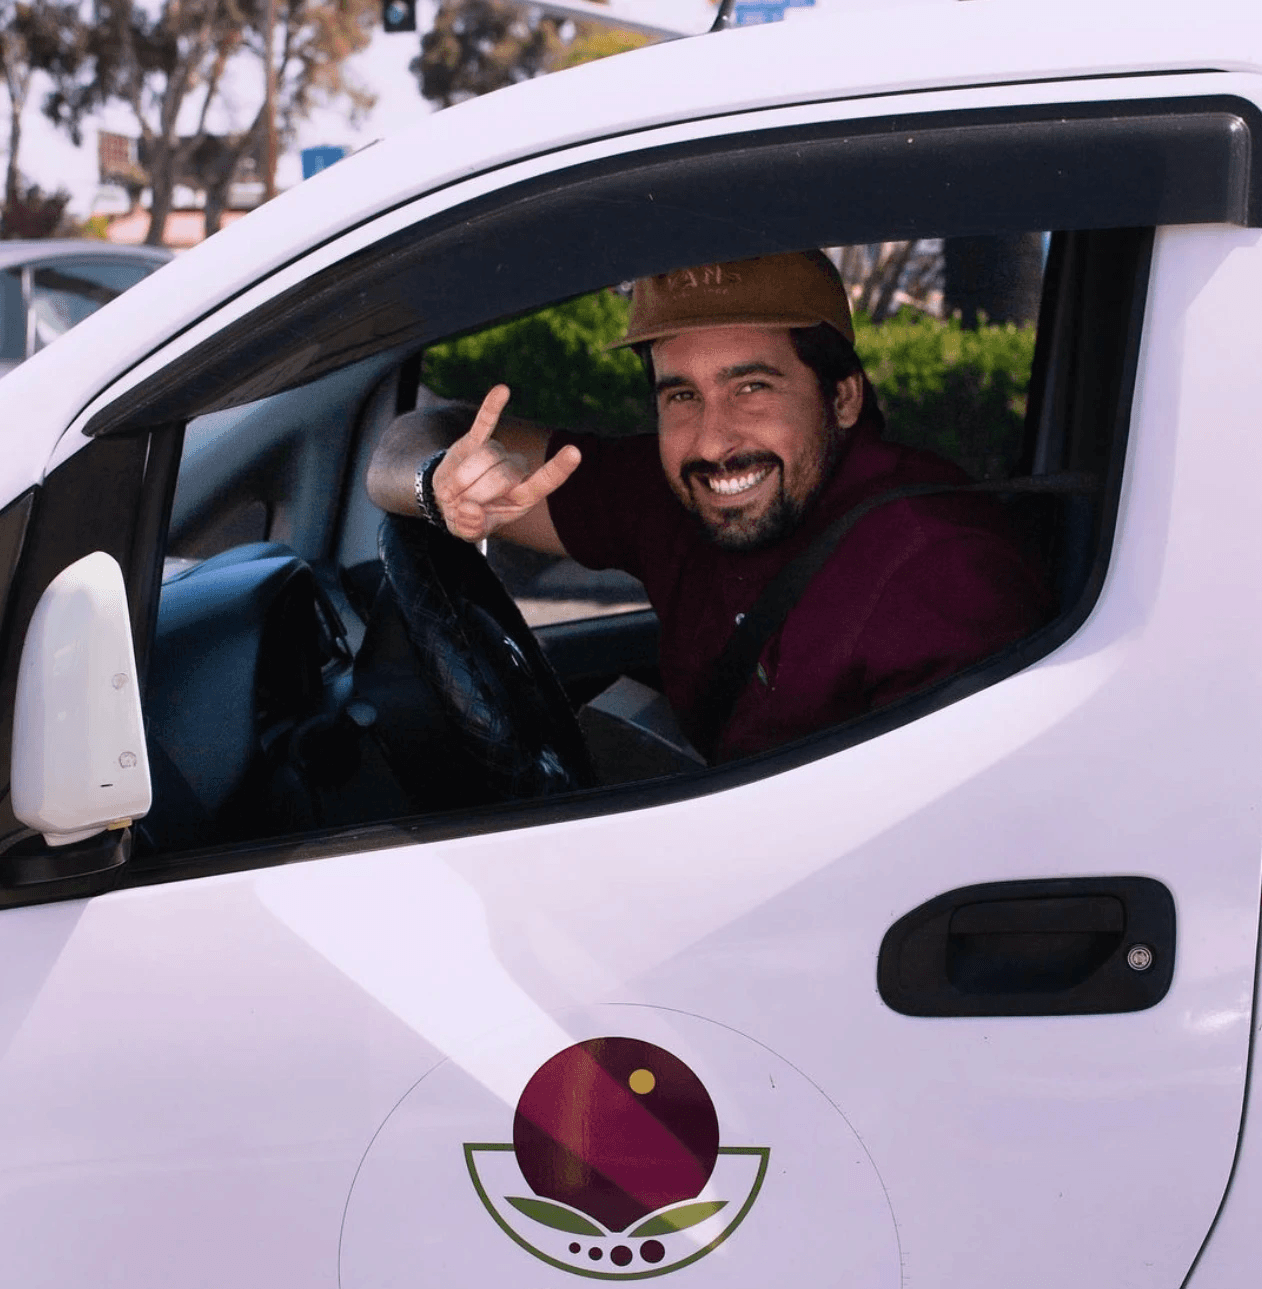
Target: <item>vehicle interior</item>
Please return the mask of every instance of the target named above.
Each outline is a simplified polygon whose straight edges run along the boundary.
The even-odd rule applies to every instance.
[[[673,726],[657,672],[657,621],[638,583],[622,573],[593,574],[568,561],[521,552],[494,539],[483,553],[415,519],[386,519],[368,499],[363,480],[374,446],[395,417],[453,396],[476,401],[489,373],[459,357],[483,351],[492,332],[521,354],[513,395],[526,410],[547,409],[556,357],[531,350],[541,310],[502,320],[422,347],[390,346],[291,388],[191,418],[184,431],[145,698],[155,806],[138,827],[135,859],[141,866],[169,854],[391,821],[460,817],[508,803],[581,801],[621,809],[630,791],[704,791],[836,750],[997,680],[1056,646],[1081,620],[1100,580],[1119,450],[1114,421],[1129,334],[1125,323],[1147,244],[1145,234],[1125,231],[1046,235],[1037,327],[1009,325],[1006,334],[1025,345],[1024,385],[988,429],[924,419],[913,398],[890,421],[889,434],[953,457],[976,477],[1068,479],[1061,487],[997,493],[1046,571],[1060,607],[1056,619],[1030,638],[928,692],[736,767],[709,767]],[[898,365],[877,323],[868,329],[873,380],[898,403],[900,386],[882,368]],[[647,382],[641,403],[628,408],[615,432],[653,432]],[[1096,301],[1097,331],[1085,336],[1080,325],[1086,299]],[[1118,388],[1104,407],[1090,395],[1104,377]],[[828,252],[845,264],[872,247],[835,247]],[[905,331],[916,324],[916,305],[896,315]],[[577,363],[602,361],[599,345]],[[585,428],[603,429],[598,408]]]

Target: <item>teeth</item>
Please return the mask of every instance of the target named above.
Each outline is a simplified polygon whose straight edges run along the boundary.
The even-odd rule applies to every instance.
[[[706,477],[706,483],[713,492],[728,496],[740,493],[755,486],[768,476],[771,470],[768,465],[754,471],[732,478],[721,478],[711,475]]]

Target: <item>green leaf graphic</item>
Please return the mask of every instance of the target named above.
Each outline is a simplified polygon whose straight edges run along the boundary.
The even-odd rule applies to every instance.
[[[552,1203],[534,1198],[529,1198],[506,1196],[508,1203],[529,1218],[551,1228],[574,1234],[600,1237],[608,1234],[590,1221],[568,1209]]]
[[[685,1204],[655,1215],[630,1232],[630,1238],[637,1238],[670,1234],[697,1224],[712,1216],[727,1205],[727,1201],[705,1201]]]

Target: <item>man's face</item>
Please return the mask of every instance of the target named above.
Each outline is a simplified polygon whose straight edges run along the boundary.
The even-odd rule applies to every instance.
[[[837,400],[830,407],[823,399],[814,373],[796,355],[787,329],[735,327],[699,329],[653,343],[660,458],[670,487],[716,543],[730,550],[749,550],[771,544],[792,531],[830,471],[844,429],[855,423],[862,401],[862,379],[857,375],[839,383]]]

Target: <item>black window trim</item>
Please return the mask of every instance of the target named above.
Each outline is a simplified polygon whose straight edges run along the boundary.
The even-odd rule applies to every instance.
[[[408,343],[414,347],[598,285],[599,275],[581,253],[569,267],[547,254],[549,236],[560,246],[596,208],[622,219],[629,238],[645,223],[645,214],[671,207],[678,182],[720,162],[735,184],[739,164],[756,185],[768,154],[813,153],[817,170],[862,156],[882,181],[857,191],[877,208],[864,210],[853,192],[830,237],[791,210],[792,190],[781,196],[778,223],[769,216],[758,232],[766,249],[868,241],[877,234],[926,237],[984,232],[1210,223],[1262,226],[1262,178],[1254,164],[1255,140],[1262,140],[1262,110],[1239,96],[1219,95],[954,110],[762,128],[634,151],[520,181],[436,215],[376,242],[272,298],[90,415],[83,432],[92,437],[170,423],[293,387],[382,349]],[[514,223],[534,218],[537,228],[523,243],[538,248],[534,255],[505,256],[489,274],[488,285],[500,291],[499,302],[479,314],[473,301],[496,297],[494,291],[458,290],[440,280],[428,302],[406,282],[409,268],[458,276],[470,254],[486,253]],[[944,213],[943,205],[959,198],[940,160],[949,152],[964,169],[980,149],[995,172],[1019,169],[1044,183],[995,183],[985,221]],[[376,290],[375,303],[336,331],[340,348],[321,355],[311,339],[335,316],[346,318],[346,300]],[[729,255],[717,244],[712,255],[691,252],[672,265],[646,249],[624,265],[623,277]],[[938,201],[923,196],[925,168],[937,165]],[[676,212],[680,226],[706,218],[706,210]],[[890,223],[889,206],[905,211],[903,228]],[[722,238],[717,201],[708,212]],[[552,276],[561,286],[550,293],[542,280]],[[254,354],[252,366],[238,364],[243,353]],[[270,353],[259,336],[277,337]],[[464,312],[452,304],[463,294]]]

